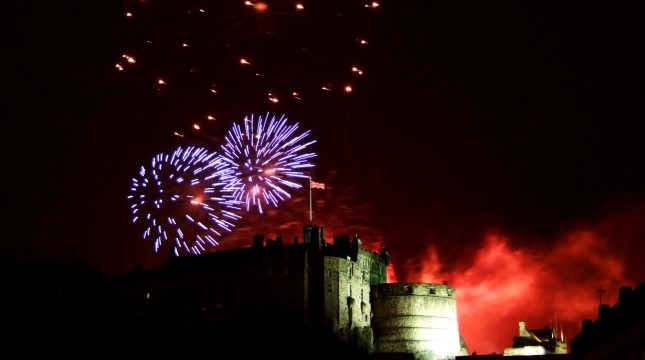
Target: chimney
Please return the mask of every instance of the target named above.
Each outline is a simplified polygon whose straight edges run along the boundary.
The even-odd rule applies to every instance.
[[[362,243],[357,234],[356,234],[353,239],[351,243],[350,251],[350,255],[353,261],[357,261],[359,250],[363,249],[362,248]]]
[[[264,247],[264,239],[262,235],[257,235],[253,236],[253,248],[256,249],[260,249]]]
[[[606,318],[609,316],[610,308],[611,307],[607,304],[601,304],[598,309],[598,317],[599,319]]]
[[[632,288],[629,286],[624,286],[619,288],[619,300],[617,301],[622,302],[626,301],[631,297],[632,293]]]
[[[389,265],[390,261],[390,256],[388,251],[384,248],[382,248],[382,249],[379,256],[384,260],[386,266]]]
[[[271,249],[279,247],[283,246],[282,245],[282,238],[278,236],[275,240],[271,239],[267,239],[266,242],[266,247],[267,249],[271,248]]]
[[[303,227],[304,238],[304,242],[314,244],[317,249],[321,249],[325,245],[324,234],[324,229],[321,227],[312,225],[308,225]]]

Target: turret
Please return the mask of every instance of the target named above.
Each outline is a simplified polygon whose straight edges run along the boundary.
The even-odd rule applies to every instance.
[[[321,227],[313,225],[307,225],[303,227],[304,239],[304,243],[309,244],[313,244],[315,248],[320,249],[325,246],[324,233],[324,229]]]

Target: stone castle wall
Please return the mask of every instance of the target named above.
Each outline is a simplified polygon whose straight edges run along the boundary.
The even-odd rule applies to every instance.
[[[461,347],[457,316],[455,292],[453,287],[446,285],[423,283],[392,283],[373,286],[371,300],[374,315],[372,322],[375,351],[379,353],[413,353],[416,359],[453,359],[460,353]]]
[[[200,327],[218,335],[248,334],[251,330],[265,338],[272,335],[268,329],[282,328],[285,334],[299,334],[303,328],[308,328],[332,340],[369,353],[412,353],[416,359],[453,359],[459,352],[461,343],[457,323],[455,292],[452,286],[424,283],[386,283],[386,271],[390,258],[386,251],[379,253],[363,250],[359,238],[339,237],[331,245],[322,239],[311,236],[308,242],[284,245],[279,241],[264,240],[260,237],[254,238],[254,247],[175,259],[158,271],[136,275],[122,289],[126,298],[136,299],[136,306],[148,307],[156,313],[160,311],[179,328],[194,328],[196,318]],[[322,233],[313,229],[310,234]]]

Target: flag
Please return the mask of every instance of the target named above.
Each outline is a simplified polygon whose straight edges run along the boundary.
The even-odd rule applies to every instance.
[[[324,183],[316,182],[312,180],[310,180],[310,185],[312,189],[325,189],[325,185]]]

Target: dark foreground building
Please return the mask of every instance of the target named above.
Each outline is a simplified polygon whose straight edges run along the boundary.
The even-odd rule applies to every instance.
[[[527,332],[532,334],[533,341],[530,341],[528,336],[522,336],[522,323],[520,323],[520,336],[514,339],[514,349],[519,349],[524,347],[545,346],[545,350],[550,347],[552,351],[545,351],[545,355],[508,355],[512,352],[501,354],[470,356],[456,356],[457,360],[469,358],[484,359],[534,359],[545,360],[549,359],[592,360],[645,360],[645,282],[634,289],[626,286],[619,288],[619,301],[612,307],[605,304],[599,306],[598,317],[595,321],[584,319],[582,331],[570,341],[570,354],[553,354],[560,344],[556,342],[554,346],[550,345],[553,338],[551,329],[546,329],[542,335],[533,330]]]
[[[114,357],[202,357],[222,359],[250,358],[311,359],[406,359],[429,360],[452,359],[459,354],[468,353],[458,328],[455,288],[447,284],[387,282],[388,253],[383,249],[378,252],[365,250],[358,236],[340,236],[327,243],[321,226],[304,226],[303,238],[285,242],[282,238],[271,239],[255,236],[252,247],[171,258],[160,268],[148,270],[139,269],[125,276],[105,277],[82,269],[59,271],[44,267],[15,280],[9,275],[5,279],[14,283],[3,300],[4,344],[26,357],[54,356],[79,357],[97,356]]]
[[[305,226],[302,240],[265,239],[257,235],[252,247],[169,259],[160,269],[135,271],[125,276],[105,276],[79,264],[63,267],[47,264],[24,263],[3,257],[0,262],[2,293],[0,311],[4,351],[19,357],[175,357],[208,357],[220,359],[274,358],[289,359],[410,359],[421,360],[480,358],[503,358],[501,354],[470,356],[458,329],[455,288],[446,284],[418,283],[387,283],[388,252],[365,251],[358,236],[338,237],[328,244],[320,227]],[[645,359],[644,284],[635,289],[621,288],[619,301],[614,307],[600,306],[598,320],[583,322],[583,331],[570,342],[571,353],[528,356],[511,355],[503,359]],[[552,336],[530,329],[525,337],[520,326],[520,334],[514,341],[514,348],[551,345]]]
[[[447,284],[405,283],[387,283],[387,268],[390,259],[387,251],[374,252],[365,250],[358,236],[335,237],[332,244],[325,241],[323,227],[305,226],[302,241],[297,238],[287,243],[282,238],[264,239],[261,235],[253,238],[253,247],[173,258],[161,269],[131,274],[120,285],[120,295],[131,307],[126,311],[136,318],[143,316],[154,317],[141,322],[147,324],[159,324],[143,333],[158,334],[171,344],[174,338],[191,341],[193,337],[198,338],[201,347],[205,340],[212,349],[251,356],[273,354],[282,358],[288,357],[319,356],[338,358],[390,358],[406,356],[419,359],[453,359],[458,353],[468,353],[458,331],[455,289]]]
[[[635,288],[624,286],[619,289],[619,301],[612,307],[605,304],[600,305],[596,321],[588,320],[583,321],[581,333],[570,341],[571,351],[576,360],[645,360],[645,282]]]
[[[304,230],[303,239],[294,238],[293,242],[285,243],[282,238],[264,239],[261,235],[253,238],[253,247],[171,258],[163,268],[151,271],[136,272],[125,278],[118,287],[122,302],[130,304],[126,312],[134,319],[140,318],[146,333],[161,337],[170,350],[182,352],[172,343],[194,345],[197,354],[237,354],[244,357],[273,355],[283,358],[301,358],[305,355],[344,356],[354,358],[369,357],[374,349],[374,333],[370,325],[372,313],[370,298],[371,285],[386,283],[386,269],[389,263],[387,251],[377,253],[364,250],[358,237],[338,237],[329,245],[324,239],[323,228],[308,225]]]

